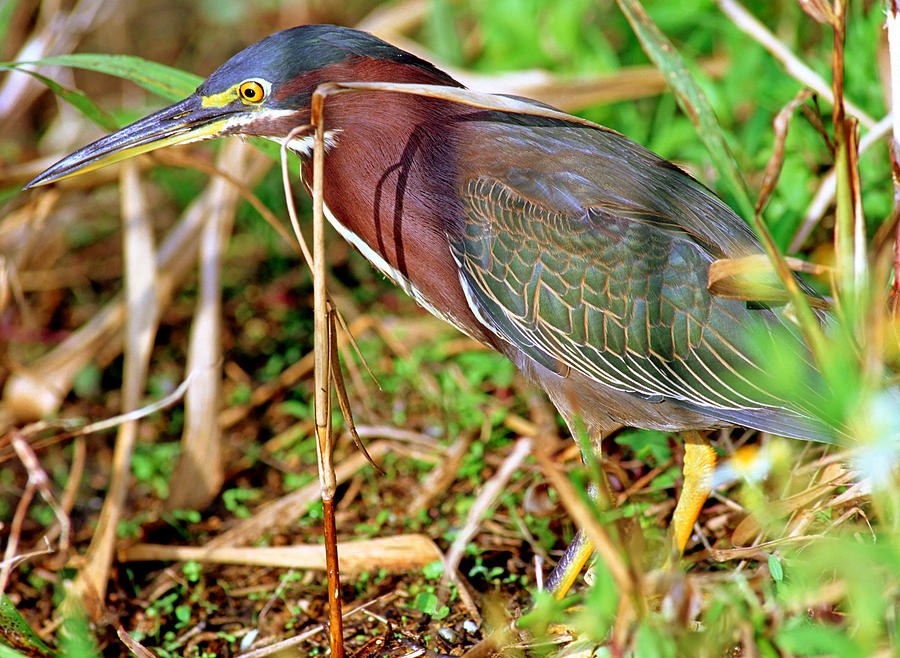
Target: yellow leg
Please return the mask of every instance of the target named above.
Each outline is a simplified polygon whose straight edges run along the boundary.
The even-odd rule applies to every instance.
[[[672,518],[671,525],[673,548],[679,555],[683,552],[700,512],[711,491],[713,474],[716,464],[716,452],[708,441],[695,431],[685,432],[685,445],[683,471],[684,481],[681,494]]]
[[[564,598],[578,577],[593,554],[594,547],[592,543],[583,532],[579,530],[548,578],[545,589],[550,592],[557,601]]]
[[[548,578],[545,589],[551,593],[557,601],[564,598],[594,553],[594,545],[583,532],[579,530]],[[594,503],[608,504],[611,499],[611,489],[605,473],[601,470],[602,483],[600,487],[590,486],[588,492]],[[605,496],[600,492],[605,491]]]
[[[712,489],[712,479],[717,460],[716,452],[709,442],[696,431],[685,432],[685,448],[683,470],[683,487],[671,523],[672,543],[675,550],[679,555],[683,552],[697,518]],[[594,546],[584,533],[579,531],[547,580],[546,589],[558,600],[564,598],[593,554]],[[599,492],[595,489],[590,492],[595,501],[599,498]]]

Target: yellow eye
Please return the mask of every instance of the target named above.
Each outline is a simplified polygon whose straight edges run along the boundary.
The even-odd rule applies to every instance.
[[[266,86],[265,81],[254,79],[250,79],[241,83],[238,88],[239,95],[242,101],[254,104],[262,102],[266,96]]]

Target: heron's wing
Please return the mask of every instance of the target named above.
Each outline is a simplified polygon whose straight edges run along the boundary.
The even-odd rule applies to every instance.
[[[535,361],[562,374],[571,368],[602,384],[653,401],[668,400],[718,419],[800,438],[826,439],[801,401],[816,395],[815,371],[808,363],[807,348],[775,311],[716,297],[707,292],[708,265],[723,254],[707,237],[697,238],[701,226],[635,203],[633,196],[595,193],[587,204],[582,191],[556,181],[549,197],[535,187],[548,184],[518,169],[506,177],[475,175],[461,180],[462,220],[447,232],[470,305],[486,324]],[[787,349],[800,355],[802,375],[800,403],[775,395],[767,356]],[[537,200],[555,197],[551,208]],[[745,234],[735,240],[747,244]]]

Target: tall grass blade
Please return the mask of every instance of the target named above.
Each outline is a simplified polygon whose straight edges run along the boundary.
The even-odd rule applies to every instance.
[[[104,73],[132,81],[143,88],[168,100],[178,100],[191,93],[202,82],[202,78],[194,74],[161,64],[149,61],[136,56],[77,53],[47,57],[29,62],[4,63],[0,66],[17,68],[26,65],[43,65],[64,66]]]

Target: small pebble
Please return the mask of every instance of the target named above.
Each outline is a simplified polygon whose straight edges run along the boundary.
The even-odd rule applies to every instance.
[[[452,645],[457,643],[458,639],[458,634],[451,628],[447,627],[443,627],[438,630],[438,634],[448,643]]]
[[[478,630],[478,625],[474,621],[470,620],[463,621],[463,627],[466,632],[470,634],[475,634]]]
[[[240,645],[240,649],[243,651],[247,650],[253,643],[256,639],[259,633],[258,629],[250,629],[241,639]]]

